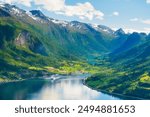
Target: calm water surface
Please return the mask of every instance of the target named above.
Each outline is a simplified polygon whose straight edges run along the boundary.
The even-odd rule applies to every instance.
[[[51,78],[40,79],[23,81],[21,82],[9,83],[1,85],[0,86],[0,100],[9,100],[7,99],[14,100],[69,100],[93,100],[119,100],[119,98],[93,90],[84,85],[83,86],[82,80],[87,76],[83,75],[74,75],[70,76],[59,76],[60,79],[54,80],[49,79]]]

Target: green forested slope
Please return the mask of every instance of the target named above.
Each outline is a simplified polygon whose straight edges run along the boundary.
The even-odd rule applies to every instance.
[[[8,80],[29,78],[37,76],[42,76],[47,74],[56,73],[68,73],[74,71],[71,67],[71,65],[76,66],[81,66],[74,69],[78,68],[82,71],[80,67],[85,66],[86,61],[88,56],[92,56],[96,54],[99,54],[110,51],[108,50],[110,49],[105,46],[106,44],[105,40],[100,32],[98,32],[85,23],[76,22],[76,21],[72,22],[73,27],[69,26],[64,27],[61,25],[53,23],[51,19],[45,16],[39,11],[34,11],[41,14],[38,16],[31,16],[27,12],[9,4],[5,4],[5,7],[0,7],[0,67],[0,80]],[[82,27],[79,31],[78,26]],[[89,67],[87,64],[84,68]]]
[[[87,81],[86,81],[88,85],[94,87],[98,89],[107,91],[110,93],[116,93],[125,95],[138,97],[141,98],[150,99],[150,52],[149,54],[150,48],[150,41],[146,41],[145,43],[137,46],[123,53],[117,55],[111,56],[110,61],[109,67],[110,67],[114,70],[112,73],[102,72],[104,73],[99,72],[99,73],[87,79]]]

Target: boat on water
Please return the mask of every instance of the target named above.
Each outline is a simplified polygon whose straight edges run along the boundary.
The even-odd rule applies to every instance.
[[[60,77],[60,75],[57,74],[53,75],[49,78],[54,81],[55,80],[59,79]]]

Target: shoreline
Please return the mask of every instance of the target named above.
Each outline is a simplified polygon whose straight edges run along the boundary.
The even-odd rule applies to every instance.
[[[115,93],[111,93],[105,90],[101,90],[101,89],[94,88],[86,84],[86,81],[87,77],[83,77],[85,78],[81,79],[83,85],[91,89],[92,90],[94,90],[100,93],[106,94],[111,96],[114,97],[118,98],[119,101],[119,99],[124,100],[149,100],[147,99],[146,99],[138,97],[131,96],[122,94]],[[1,81],[0,80],[0,85],[3,85],[9,83],[21,82],[27,80],[31,80],[36,79],[34,80],[39,79],[43,79],[43,80],[47,78],[45,77],[49,78],[50,81],[61,80],[61,78],[55,78],[57,79],[50,78],[53,76],[51,75],[49,76],[42,76],[35,78],[25,79],[15,80]],[[65,76],[67,75],[63,75],[61,76]],[[52,74],[55,75],[57,74]]]
[[[30,79],[26,79],[14,80],[8,80],[0,81],[0,85],[7,84],[8,83],[21,82],[27,80],[40,79],[46,79],[46,77],[51,77],[53,75],[57,75],[57,74],[52,74],[52,75],[46,76],[45,75],[41,76],[34,78],[36,77],[31,77]],[[62,75],[60,76],[65,76],[69,74],[64,74],[66,75]],[[53,80],[52,78],[48,78],[48,79]],[[60,79],[59,77],[57,80]],[[59,73],[58,76],[59,75],[60,75]]]
[[[26,80],[39,79],[47,79],[45,78],[50,77],[53,75],[59,75],[63,76],[74,75],[79,75],[79,74],[73,73],[71,74],[58,74],[54,73],[52,74],[46,75],[34,77],[32,77],[28,79],[23,79],[17,80],[19,79],[15,80],[9,80],[11,79],[6,80],[8,79],[1,81],[0,80],[0,85],[9,83],[18,82],[25,81]],[[83,74],[85,73],[81,73],[80,76],[82,74]],[[52,77],[51,80],[53,80]],[[51,78],[49,78],[49,79],[50,79]]]
[[[83,85],[87,86],[89,88],[98,92],[101,92],[112,96],[117,97],[121,99],[122,97],[122,99],[125,98],[131,98],[129,99],[123,99],[126,100],[149,100],[147,99],[146,99],[138,97],[131,96],[117,93],[111,93],[105,90],[101,90],[96,88],[94,88],[86,84],[85,81],[87,79],[83,79],[82,81]]]
[[[25,80],[27,79],[23,79],[19,80],[11,80],[5,81],[7,80],[1,81],[0,80],[0,85],[7,84],[7,83],[20,82]]]
[[[101,90],[96,88],[94,88],[86,84],[85,81],[87,78],[83,78],[85,79],[82,79],[82,84],[89,88],[98,92],[99,92],[110,95],[116,97],[117,97],[121,99],[130,100],[149,100],[147,99],[146,99],[138,97],[131,96],[117,93],[111,93],[105,90]],[[0,85],[6,84],[9,83],[21,82],[26,80],[39,79],[45,79],[46,77],[51,77],[52,75],[49,76],[42,76],[35,78],[26,79],[16,80],[1,81],[0,80]],[[48,79],[52,81],[54,80],[52,78],[51,78]],[[60,80],[60,78],[56,79],[55,80]],[[63,75],[61,76],[66,76],[64,75]],[[53,75],[57,75],[55,74],[54,74]]]
[[[49,76],[41,76],[36,78],[34,77],[29,78],[31,79],[26,79],[14,80],[8,80],[0,81],[0,85],[9,83],[20,82],[27,80],[38,79],[46,77],[51,77]]]

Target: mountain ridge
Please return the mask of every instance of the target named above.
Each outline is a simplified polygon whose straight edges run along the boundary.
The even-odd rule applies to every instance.
[[[2,14],[0,18],[0,48],[1,46],[0,52],[1,58],[0,56],[1,65],[9,70],[6,71],[1,68],[0,71],[1,71],[0,76],[3,79],[24,79],[29,77],[31,73],[35,74],[34,76],[41,74],[51,73],[59,71],[60,67],[64,61],[70,62],[74,60],[81,61],[80,59],[85,61],[87,57],[98,53],[102,53],[109,50],[104,44],[106,43],[100,33],[96,31],[87,24],[78,22],[76,21],[68,22],[68,26],[66,27],[63,25],[57,24],[63,22],[58,20],[57,21],[44,15],[40,13],[41,18],[38,15],[34,16],[30,13],[23,10],[13,5],[5,4],[0,6],[0,14]],[[52,70],[51,67],[55,67]],[[15,67],[14,70],[11,68]]]
[[[44,15],[41,11],[37,10],[33,10],[28,12],[17,7],[13,5],[5,4],[0,4],[0,67],[0,80],[6,81],[13,80],[20,80],[32,78],[45,76],[53,74],[70,74],[79,71],[82,73],[91,73],[92,77],[88,78],[86,82],[88,85],[98,89],[103,89],[109,92],[122,93],[120,94],[130,95],[134,94],[140,97],[136,92],[140,93],[140,91],[145,92],[149,92],[148,86],[149,88],[150,75],[149,71],[150,57],[149,53],[150,45],[150,34],[140,33],[134,32],[131,34],[126,34],[123,29],[119,29],[115,31],[108,27],[103,25],[95,25],[81,22],[77,21],[66,21],[50,18]],[[149,97],[149,93],[145,94],[142,94],[145,98]]]

